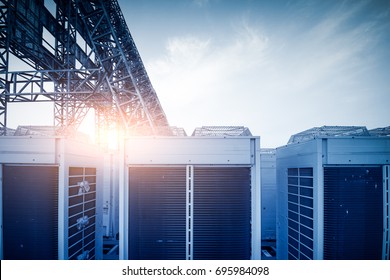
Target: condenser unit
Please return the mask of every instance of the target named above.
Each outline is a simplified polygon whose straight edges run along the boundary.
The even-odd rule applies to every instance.
[[[343,136],[337,137],[320,136],[278,148],[276,153],[277,159],[278,208],[277,225],[277,259],[342,259],[346,260],[363,259],[389,259],[389,176],[390,154],[390,137]]]
[[[98,149],[94,148],[89,144],[62,138],[31,136],[27,137],[17,136],[11,137],[5,136],[0,138],[0,151],[1,223],[1,259],[21,260],[81,259],[102,259],[101,204],[101,172],[102,158]]]
[[[261,211],[262,223],[261,227],[262,231],[261,233],[264,244],[276,241],[276,149],[263,149],[263,147],[260,151],[261,177]]]
[[[259,138],[243,136],[235,137],[196,137],[141,137],[129,138],[125,141],[122,161],[120,190],[122,198],[120,208],[120,254],[121,259],[247,259],[260,259],[260,197]]]

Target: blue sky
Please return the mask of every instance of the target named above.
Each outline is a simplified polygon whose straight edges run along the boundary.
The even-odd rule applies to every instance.
[[[121,8],[149,75],[171,125],[183,127],[190,135],[195,127],[205,125],[243,125],[249,127],[253,134],[261,136],[262,147],[275,147],[286,144],[290,135],[315,126],[330,125],[362,125],[370,128],[390,126],[390,1],[319,1],[203,0],[137,1],[119,0]]]
[[[370,128],[390,126],[390,0],[321,1],[303,0],[292,1],[284,0],[265,1],[257,0],[118,0],[149,76],[171,125],[183,127],[189,136],[196,127],[207,125],[241,125],[249,127],[253,134],[261,136],[261,147],[276,147],[286,144],[291,135],[315,126],[330,125],[349,125],[366,126]],[[14,110],[11,103],[9,114],[9,127],[15,127],[19,124],[53,124],[48,116],[53,110],[39,109],[27,119],[25,115],[26,109]]]

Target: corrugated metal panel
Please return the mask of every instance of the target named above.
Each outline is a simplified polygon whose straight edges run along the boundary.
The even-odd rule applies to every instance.
[[[251,219],[251,175],[249,167],[200,167],[194,166],[194,243],[193,247],[194,255],[194,259],[231,259],[235,260],[244,259],[250,259],[251,253],[251,227],[250,223]]]
[[[58,167],[48,166],[25,166],[3,165],[3,253],[4,259],[18,259],[31,260],[36,259],[45,260],[58,259]]]
[[[139,259],[144,260],[149,259],[162,260],[185,259],[186,249],[186,166],[181,167],[129,167],[129,259]]]
[[[346,260],[361,259],[382,259],[383,219],[383,180],[381,167],[324,167],[324,259],[342,259]]]

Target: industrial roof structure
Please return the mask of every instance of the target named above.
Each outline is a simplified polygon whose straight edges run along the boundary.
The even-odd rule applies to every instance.
[[[315,138],[322,137],[329,137],[352,136],[370,136],[369,132],[365,126],[323,126],[319,127],[315,127],[301,132],[293,135],[289,138],[288,144],[304,142]]]
[[[250,132],[249,128],[242,126],[204,126],[196,128],[192,134],[192,136],[252,136],[251,132]]]
[[[320,127],[315,127],[298,133],[291,136],[288,142],[288,144],[298,143],[321,137],[331,137],[354,136],[379,137],[390,137],[390,126],[381,128],[377,128],[369,130],[364,126],[322,126]]]
[[[55,11],[50,10],[43,0],[19,1],[2,0],[0,12],[0,135],[6,135],[8,104],[12,102],[54,102],[54,125],[58,128],[55,132],[65,135],[76,131],[89,111],[93,109],[96,119],[96,131],[112,128],[121,128],[125,131],[153,135],[172,135],[167,119],[141,59],[117,0],[54,0]],[[24,63],[26,70],[10,71],[11,59],[12,55]],[[51,36],[53,40],[48,40],[46,36]]]
[[[390,137],[390,126],[388,126],[386,127],[373,129],[369,130],[369,132],[371,136],[386,137]]]

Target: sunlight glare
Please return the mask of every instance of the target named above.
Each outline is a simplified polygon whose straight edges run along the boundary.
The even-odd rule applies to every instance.
[[[105,143],[107,148],[110,150],[118,150],[119,138],[119,132],[115,129],[109,129],[109,130],[105,132],[106,143]]]

